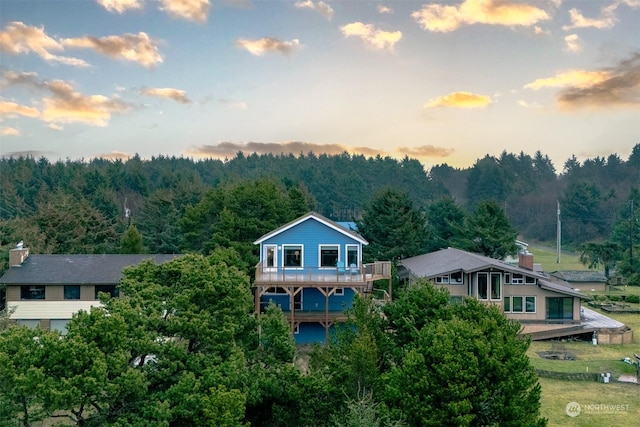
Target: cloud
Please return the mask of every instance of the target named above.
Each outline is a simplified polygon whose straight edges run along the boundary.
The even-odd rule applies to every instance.
[[[389,14],[393,13],[393,9],[387,6],[381,5],[377,5],[376,10],[377,8],[378,13],[383,14]]]
[[[609,76],[608,72],[604,71],[569,70],[558,74],[552,77],[537,79],[534,81],[525,85],[524,88],[529,89],[536,90],[547,87],[562,87],[571,85],[572,86],[582,88],[590,87],[606,80]]]
[[[386,49],[392,51],[394,46],[402,37],[402,32],[400,31],[389,32],[377,29],[371,24],[366,24],[359,22],[354,22],[343,26],[340,29],[343,34],[346,37],[354,36],[359,37],[370,47],[381,50]]]
[[[430,100],[425,104],[425,108],[449,107],[450,108],[483,108],[492,103],[491,97],[467,92],[459,91]]]
[[[318,154],[336,155],[347,152],[373,156],[385,153],[366,147],[351,147],[338,144],[322,144],[298,141],[280,143],[247,142],[243,143],[224,142],[214,145],[203,145],[191,148],[187,154],[203,157],[226,158],[232,158],[240,151],[245,153],[270,154],[276,155],[285,154],[292,154],[297,155],[301,153],[307,153],[312,152]]]
[[[536,103],[529,103],[523,100],[518,100],[517,103],[520,106],[524,108],[533,109],[538,109],[542,108],[542,106]]]
[[[436,32],[448,32],[453,31],[464,25],[481,24],[511,26],[532,26],[540,21],[551,19],[547,12],[535,6],[520,2],[505,0],[466,0],[459,6],[451,6],[444,4],[429,4],[423,5],[422,9],[413,12],[410,16],[425,30]]]
[[[431,145],[423,145],[425,146],[411,147],[398,147],[397,152],[413,157],[447,157],[451,155],[455,150],[450,148],[438,147]]]
[[[89,65],[84,61],[77,58],[56,55],[51,52],[60,52],[64,51],[64,46],[59,42],[47,35],[44,31],[43,27],[36,27],[28,26],[21,22],[10,22],[0,34],[0,52],[16,55],[17,54],[26,54],[34,52],[47,62],[57,62],[74,66],[86,67]]]
[[[563,30],[569,30],[577,28],[584,28],[607,29],[614,27],[618,21],[616,14],[617,10],[620,5],[625,5],[632,9],[640,7],[640,0],[618,0],[602,7],[598,18],[588,18],[583,15],[582,12],[575,8],[569,9],[569,14],[571,21],[571,25],[563,26]]]
[[[606,70],[606,78],[589,86],[570,86],[562,89],[557,96],[557,102],[560,108],[566,110],[572,110],[588,108],[609,108],[613,107],[638,109],[640,105],[640,52],[636,52],[629,58],[621,61],[613,67]]]
[[[171,88],[144,88],[140,90],[140,94],[147,96],[152,96],[171,99],[177,102],[184,104],[189,104],[192,102],[186,95],[185,91],[177,89]]]
[[[235,45],[239,48],[244,49],[256,56],[262,56],[267,52],[279,52],[285,55],[289,54],[296,50],[301,46],[298,39],[295,39],[291,41],[283,41],[270,37],[267,37],[256,40],[244,39],[238,39]]]
[[[12,127],[8,127],[0,126],[0,135],[3,136],[21,136],[21,132],[17,129]]]
[[[635,52],[626,59],[620,61],[612,67],[594,71],[580,70],[573,70],[557,74],[553,77],[538,79],[524,86],[526,88],[536,90],[547,87],[561,88],[556,97],[556,101],[559,107],[564,110],[573,110],[589,108],[638,108],[640,104],[640,52]]]
[[[97,3],[104,7],[107,11],[114,12],[121,14],[128,10],[142,9],[143,4],[143,0],[97,0]]]
[[[148,68],[152,67],[164,61],[158,50],[157,41],[153,40],[145,32],[140,32],[137,34],[125,34],[121,36],[108,36],[99,38],[92,36],[86,36],[79,38],[72,38],[62,39],[61,43],[65,46],[77,48],[89,48],[113,59],[118,59],[136,62]]]
[[[167,12],[171,17],[179,18],[202,23],[207,21],[210,7],[209,0],[160,0],[161,4],[160,10]]]
[[[32,117],[37,117],[41,114],[37,109],[19,104],[9,101],[0,100],[0,120],[4,117],[13,117],[17,116]]]
[[[567,35],[564,39],[565,43],[565,50],[569,52],[576,53],[581,51],[582,49],[582,44],[580,39],[578,35],[576,34],[569,34],[571,35]]]
[[[322,1],[314,2],[311,0],[306,0],[304,1],[297,1],[294,5],[295,7],[300,9],[307,8],[317,12],[328,20],[332,19],[334,12],[333,8],[329,5]]]
[[[19,151],[4,153],[0,155],[4,158],[13,158],[28,157],[36,159],[43,157],[56,155],[56,153],[50,151],[28,150],[23,151]]]
[[[111,99],[102,95],[84,95],[79,92],[69,83],[61,80],[45,81],[38,80],[36,73],[17,73],[9,71],[3,74],[1,82],[2,86],[24,85],[42,91],[47,92],[49,96],[43,97],[41,101],[43,107],[40,112],[41,119],[48,123],[60,124],[65,123],[82,123],[94,126],[107,126],[112,114],[125,112],[131,109],[129,105],[115,98]]]

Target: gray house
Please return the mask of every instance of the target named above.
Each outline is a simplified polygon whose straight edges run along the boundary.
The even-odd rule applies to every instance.
[[[180,255],[137,254],[131,255],[106,254],[90,255],[29,255],[29,248],[18,248],[10,250],[10,267],[0,278],[0,284],[6,285],[6,306],[15,309],[10,318],[19,324],[66,332],[66,324],[71,319],[73,314],[81,310],[89,311],[91,307],[99,305],[98,295],[101,291],[117,297],[117,285],[126,267],[140,264],[143,260],[152,259],[159,264],[172,260]]]
[[[520,252],[517,266],[495,259],[453,248],[448,248],[434,252],[405,259],[400,262],[398,274],[401,279],[411,282],[420,279],[430,280],[436,287],[446,287],[450,293],[452,302],[462,301],[464,297],[471,297],[500,308],[508,318],[518,320],[523,326],[525,333],[570,328],[581,324],[581,300],[590,298],[573,289],[568,284],[551,281],[547,276],[534,270],[533,255],[527,252]]]

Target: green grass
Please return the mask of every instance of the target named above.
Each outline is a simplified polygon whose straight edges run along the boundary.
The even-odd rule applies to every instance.
[[[612,383],[608,384],[582,381],[578,382],[541,378],[540,383],[542,388],[541,405],[541,415],[549,420],[549,427],[564,426],[598,427],[631,426],[637,425],[640,418],[640,386],[634,384]],[[569,402],[576,402],[581,405],[581,413],[575,417],[567,416],[566,407]],[[621,405],[615,410],[610,410],[600,407],[594,407],[589,405]]]
[[[549,419],[549,426],[574,426],[599,427],[637,425],[640,418],[640,385],[614,382],[622,374],[632,374],[636,371],[634,366],[621,362],[624,357],[634,359],[633,354],[640,353],[640,314],[613,314],[600,312],[629,326],[634,332],[633,343],[624,345],[594,345],[590,343],[573,341],[561,342],[542,341],[532,342],[528,352],[532,365],[538,369],[562,372],[604,372],[611,372],[614,381],[608,384],[584,381],[569,381],[544,378],[539,379],[542,388],[541,407],[541,415]],[[552,350],[570,352],[578,358],[574,361],[559,361],[542,359],[537,353]],[[578,402],[581,406],[582,412],[577,417],[569,417],[566,413],[566,405],[570,402]],[[629,405],[619,407],[614,411],[587,405]]]
[[[579,261],[579,254],[574,252],[561,252],[560,263],[557,262],[557,253],[555,249],[539,246],[531,247],[530,245],[529,250],[534,256],[534,263],[538,263],[542,264],[543,269],[545,272],[549,272],[565,270],[587,270],[587,267]]]

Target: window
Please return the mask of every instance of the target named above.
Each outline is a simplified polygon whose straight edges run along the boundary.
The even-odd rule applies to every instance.
[[[339,296],[343,296],[344,294],[344,288],[336,288],[334,294],[335,295]]]
[[[516,313],[520,313],[523,312],[523,297],[521,296],[513,296],[512,299],[512,312]]]
[[[299,335],[300,330],[300,326],[301,325],[297,324],[294,326],[294,330],[293,333],[297,335],[298,333]]]
[[[284,267],[302,267],[302,249],[303,249],[302,245],[290,245],[286,246],[283,246],[283,257]]]
[[[38,319],[19,319],[15,322],[19,325],[26,326],[32,329],[35,329],[40,327],[40,320]]]
[[[524,277],[522,274],[514,273],[513,272],[511,279],[511,284],[523,284],[524,282]]]
[[[501,274],[499,273],[491,273],[491,299],[493,300],[497,300],[501,299]]]
[[[330,267],[335,268],[339,259],[339,247],[336,245],[320,245],[320,261],[319,266],[322,268]]]
[[[51,319],[50,322],[50,330],[57,330],[59,331],[61,335],[66,335],[68,331],[67,330],[67,325],[69,321],[69,319]]]
[[[346,246],[347,254],[347,265],[350,267],[354,266],[357,267],[359,266],[359,250],[357,245],[348,245]]]
[[[573,297],[546,297],[546,318],[550,320],[564,320],[573,318]]]
[[[112,297],[118,297],[119,293],[116,287],[116,285],[96,285],[95,288],[95,300],[99,299],[99,293],[104,293],[108,294]]]
[[[438,284],[448,284],[449,282],[449,276],[447,275],[442,275],[444,276],[439,276],[435,277],[435,283]]]
[[[506,312],[510,312],[511,310],[511,299],[510,297],[506,297],[504,298],[503,307],[503,311]]]
[[[525,276],[525,283],[528,284],[536,284],[537,282],[536,278],[534,277],[529,276]]]
[[[450,283],[455,284],[462,284],[463,282],[463,273],[461,271],[457,272],[451,273],[450,278]]]
[[[281,287],[269,287],[271,288],[267,288],[264,294],[285,294],[287,293],[285,289]]]
[[[45,299],[45,285],[25,285],[21,287],[21,293],[20,298],[23,300],[36,300]]]
[[[67,300],[79,300],[80,298],[80,285],[64,285],[64,299]]]
[[[478,298],[480,299],[484,299],[484,300],[488,299],[488,274],[486,273],[478,273],[477,277],[478,289]]]
[[[536,300],[534,296],[529,296],[525,297],[525,311],[528,313],[535,313],[536,311]]]

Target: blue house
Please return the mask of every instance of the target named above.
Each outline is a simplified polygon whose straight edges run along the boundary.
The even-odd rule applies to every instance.
[[[288,318],[297,344],[327,341],[329,332],[334,323],[346,320],[345,310],[351,307],[355,295],[373,294],[375,281],[383,279],[388,280],[388,290],[376,291],[383,300],[391,299],[391,263],[387,261],[362,264],[362,248],[369,243],[356,232],[318,214],[311,212],[263,236],[253,243],[260,245],[260,261],[256,268],[256,275],[254,283],[256,313],[262,313],[270,302],[279,305]]]

